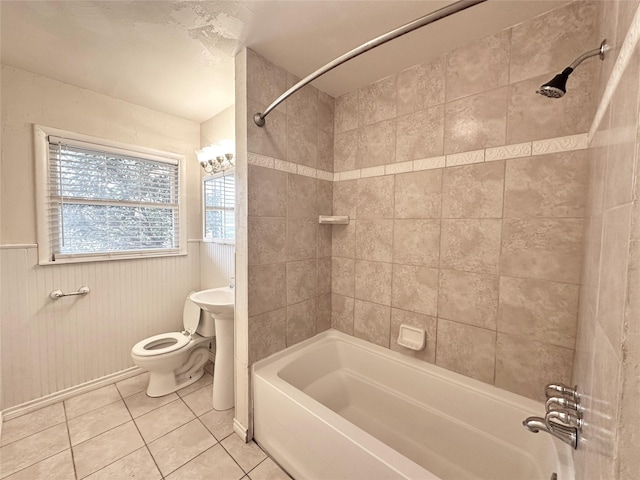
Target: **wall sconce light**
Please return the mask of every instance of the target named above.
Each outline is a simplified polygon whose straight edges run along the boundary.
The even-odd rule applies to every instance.
[[[217,173],[235,167],[235,153],[234,142],[231,140],[225,139],[216,144],[212,144],[195,151],[198,161],[206,173],[209,174]]]

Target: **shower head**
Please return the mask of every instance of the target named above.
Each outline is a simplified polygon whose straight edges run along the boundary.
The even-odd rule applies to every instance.
[[[569,76],[579,64],[588,58],[598,55],[603,61],[606,48],[606,40],[603,40],[599,48],[587,52],[579,57],[560,73],[551,80],[540,87],[536,92],[537,93],[550,98],[561,98],[566,92],[566,84]]]
[[[535,92],[550,98],[559,98],[563,96],[566,92],[566,85],[569,75],[573,72],[573,68],[568,67],[563,70],[563,72],[557,75],[551,80],[540,87],[541,88]]]

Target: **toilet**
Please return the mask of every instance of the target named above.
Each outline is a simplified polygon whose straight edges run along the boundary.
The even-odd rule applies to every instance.
[[[184,305],[183,314],[184,331],[164,333],[147,338],[135,344],[131,351],[131,356],[135,365],[150,372],[150,378],[146,393],[151,397],[160,397],[176,391],[197,381],[204,373],[204,366],[209,358],[209,352],[215,333],[215,326],[213,318],[204,312],[187,297]]]

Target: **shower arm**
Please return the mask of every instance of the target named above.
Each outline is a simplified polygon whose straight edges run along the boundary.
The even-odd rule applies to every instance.
[[[266,116],[281,103],[294,93],[324,74],[344,63],[370,50],[390,41],[424,26],[442,19],[483,2],[488,0],[460,0],[419,18],[365,43],[351,50],[323,66],[300,81],[287,90],[269,105],[264,112],[255,114],[253,118],[256,125],[260,127],[264,127]]]
[[[606,40],[603,40],[599,48],[594,49],[585,53],[581,55],[572,62],[567,68],[571,68],[573,70],[583,62],[587,59],[597,55],[599,56],[601,60],[604,60],[604,55],[607,48],[606,44]]]

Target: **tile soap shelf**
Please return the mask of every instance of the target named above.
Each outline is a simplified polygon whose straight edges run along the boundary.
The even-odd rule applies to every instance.
[[[349,216],[337,216],[323,215],[319,215],[319,224],[326,224],[335,225],[339,224],[341,225],[345,225],[349,223]]]

